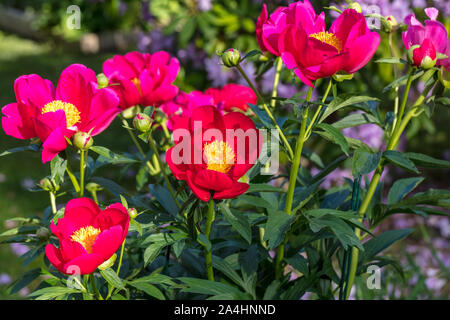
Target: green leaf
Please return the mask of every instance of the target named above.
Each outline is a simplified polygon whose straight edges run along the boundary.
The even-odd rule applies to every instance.
[[[412,161],[408,159],[405,155],[400,152],[392,150],[387,150],[383,153],[383,157],[390,162],[406,170],[416,173],[420,173]]]
[[[219,257],[213,255],[212,260],[213,267],[221,272],[229,278],[236,284],[240,286],[244,289],[245,289],[245,285],[243,280],[231,266],[224,260]]]
[[[206,235],[200,233],[200,234],[197,235],[197,241],[208,251],[210,251],[212,246],[210,241],[206,236]]]
[[[122,290],[125,289],[124,283],[122,281],[116,273],[112,268],[107,268],[109,269],[101,270],[100,273],[103,277],[110,285],[114,287]]]
[[[417,187],[424,179],[425,178],[419,177],[412,177],[414,178],[409,178],[397,180],[393,185],[390,190],[388,195],[388,199],[387,203],[390,205],[396,204],[397,203],[401,200],[409,193]]]
[[[364,252],[362,256],[363,261],[369,261],[375,257],[376,255],[392,245],[395,242],[404,238],[411,233],[414,229],[398,229],[396,230],[391,230],[387,231],[376,237],[371,239],[364,244]]]
[[[360,148],[355,151],[353,155],[352,162],[352,175],[355,177],[368,174],[376,169],[381,159],[381,152],[375,153],[370,152],[364,149],[365,148]]]
[[[171,215],[176,216],[178,212],[178,209],[169,191],[164,187],[160,185],[154,184],[150,184],[149,187],[151,192],[158,202],[162,205],[164,209],[166,209],[168,213],[173,214]]]
[[[265,226],[264,241],[268,241],[268,245],[270,249],[277,247],[284,239],[286,234],[290,227],[290,225],[294,218],[295,217],[291,216],[284,212],[279,210],[268,210],[269,216]]]
[[[346,139],[342,133],[341,132],[341,131],[330,125],[325,123],[321,123],[317,125],[316,124],[316,128],[322,129],[324,131],[329,134],[325,135],[324,135],[320,132],[314,131],[317,133],[321,135],[328,140],[340,146],[340,147],[345,154],[348,155],[349,151],[349,146]]]
[[[250,186],[246,193],[261,192],[269,192],[286,193],[286,190],[284,190],[278,187],[272,186],[268,184],[265,184],[261,183],[259,184],[250,184]]]
[[[307,275],[309,272],[308,266],[308,262],[306,258],[299,254],[296,254],[296,255],[290,258],[286,259],[289,265],[290,265],[295,269],[302,273],[302,274]]]
[[[80,292],[82,291],[71,288],[65,287],[48,287],[41,289],[29,294],[29,297],[35,297],[37,296],[36,300],[49,300],[54,299],[58,297],[73,293],[82,293]]]
[[[101,177],[94,177],[90,179],[93,182],[95,182],[101,185],[107,189],[118,199],[120,199],[120,195],[126,195],[127,191],[122,187],[115,182],[111,180]]]
[[[35,268],[22,274],[20,278],[12,284],[12,286],[10,292],[12,294],[19,292],[21,289],[25,287],[33,281],[40,276],[40,268]]]
[[[133,282],[126,282],[130,285],[141,291],[142,291],[151,296],[159,300],[166,300],[166,299],[163,293],[155,286],[151,284],[142,282],[137,282],[131,281]]]
[[[350,93],[346,93],[346,94],[339,95],[337,98],[333,99],[324,112],[320,118],[319,123],[323,122],[327,117],[336,111],[345,107],[365,102],[372,101],[379,101],[379,99],[377,98],[365,96],[354,96],[356,95]]]
[[[380,63],[397,64],[408,64],[408,62],[401,58],[391,57],[389,58],[384,58],[376,60],[375,63]]]
[[[395,80],[385,87],[382,92],[384,93],[392,89],[392,88],[399,87],[405,85],[406,85],[409,75],[410,74],[407,74]],[[420,77],[425,73],[423,72],[425,71],[421,70],[417,72],[416,72],[412,79],[412,81]]]
[[[353,127],[365,124],[379,124],[378,120],[372,115],[365,113],[353,113],[349,115],[332,124],[333,127],[339,130],[346,128]]]
[[[4,156],[18,152],[27,151],[33,151],[35,152],[39,150],[39,146],[37,144],[33,144],[28,146],[22,147],[18,147],[7,150],[1,153],[0,152],[0,157]]]
[[[274,128],[274,127],[271,120],[267,114],[266,115],[265,111],[261,110],[258,105],[248,104],[251,109],[257,116],[261,121],[265,128],[266,127],[268,129]]]
[[[445,201],[450,199],[450,190],[434,189],[429,189],[428,191],[417,193],[399,202],[392,206],[394,208],[398,207],[414,205],[423,204],[441,206],[448,208],[450,205],[449,203]]]
[[[188,292],[201,294],[212,295],[218,295],[225,294],[230,295],[236,299],[248,299],[246,294],[245,294],[236,288],[232,286],[223,283],[206,280],[193,278],[181,277],[183,278],[177,278],[188,286],[182,289],[183,292]]]
[[[450,161],[440,160],[441,159],[436,159],[427,155],[411,152],[406,152],[408,153],[404,153],[404,155],[418,166],[430,168],[450,168]]]
[[[225,218],[240,235],[250,244],[252,237],[251,228],[250,224],[246,218],[243,213],[233,212],[223,203],[218,204],[219,208],[223,214]]]
[[[63,182],[64,182],[64,176],[67,164],[67,160],[63,159],[58,155],[57,155],[51,160],[50,164],[51,174],[51,179],[53,179],[57,185],[58,185]]]
[[[239,203],[240,202],[243,202],[254,206],[257,207],[269,208],[273,208],[273,205],[260,197],[258,197],[250,195],[243,195],[238,198]]]
[[[116,164],[127,164],[140,162],[136,160],[126,157],[126,156],[114,153],[110,150],[107,148],[100,146],[92,146],[90,149],[98,154],[102,157],[104,157],[100,160],[106,160],[107,163]],[[99,159],[96,160],[99,161]]]

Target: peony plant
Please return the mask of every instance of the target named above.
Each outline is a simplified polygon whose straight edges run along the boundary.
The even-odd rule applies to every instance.
[[[55,90],[50,81],[33,74],[20,76],[13,85],[17,101],[2,107],[2,129],[9,136],[30,141],[30,145],[2,152],[1,157],[17,151],[42,152],[42,163],[50,162],[50,169],[39,185],[40,191],[48,193],[50,204],[41,218],[19,219],[23,224],[0,235],[2,243],[25,243],[32,248],[26,259],[43,259],[43,268],[32,277],[42,280],[30,297],[40,299],[203,299],[301,299],[307,293],[321,299],[348,299],[357,281],[366,273],[369,266],[397,265],[395,260],[382,254],[383,250],[411,234],[412,229],[395,229],[382,232],[377,228],[384,219],[396,214],[427,215],[448,215],[450,191],[438,189],[412,192],[423,181],[418,168],[450,168],[450,162],[423,154],[399,151],[399,145],[412,121],[422,115],[431,119],[447,103],[448,36],[435,8],[427,8],[425,26],[411,14],[404,21],[403,43],[389,41],[393,55],[373,61],[382,38],[387,36],[391,40],[396,28],[390,17],[377,16],[386,28],[373,31],[356,3],[343,10],[331,8],[339,14],[327,29],[325,12],[318,13],[311,2],[305,0],[278,7],[269,15],[266,3],[255,23],[255,35],[259,48],[242,55],[236,47],[221,53],[222,65],[237,72],[247,84],[229,83],[221,87],[181,89],[176,80],[180,70],[180,60],[164,51],[149,53],[132,52],[105,60],[100,74],[80,64],[74,64],[63,70]],[[367,96],[364,91],[351,94],[339,92],[343,86],[361,79],[358,74],[375,65],[392,67],[397,78],[380,93],[392,96],[392,105],[380,106],[378,97]],[[113,150],[96,144],[92,137],[110,132],[109,126],[117,117],[136,152]],[[357,139],[344,136],[343,129],[373,124],[384,132],[385,142],[377,149]],[[254,59],[260,76],[274,65],[275,73],[271,95],[261,93],[253,75],[248,73],[244,64]],[[346,159],[351,165],[352,178],[342,187],[325,189],[320,186]],[[102,176],[103,166],[135,170],[135,186],[130,187]],[[396,181],[383,197],[383,173],[388,165],[415,175]],[[299,93],[291,97],[279,96],[278,85],[283,72],[297,85]],[[324,164],[319,153],[338,152],[335,161]],[[410,88],[421,80],[426,85],[417,95],[413,95]],[[315,150],[311,141],[325,141],[327,150]],[[312,162],[320,168],[312,174],[309,166]],[[404,55],[394,56],[401,49]]]

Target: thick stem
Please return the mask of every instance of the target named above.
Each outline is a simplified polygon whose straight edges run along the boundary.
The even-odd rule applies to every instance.
[[[55,193],[53,192],[49,192],[51,205],[53,215],[56,214],[57,210],[56,205],[56,200]]]
[[[85,157],[87,153],[87,151],[81,150],[80,153],[80,188],[79,197],[83,197],[84,193],[84,187],[85,169]]]
[[[323,102],[324,104],[332,87],[332,84],[333,78],[330,78],[330,80],[327,88],[322,99],[322,104],[318,106],[315,113],[312,118],[310,124],[307,129],[306,132],[305,137],[306,141],[308,139],[310,135],[315,122],[321,111],[323,106]]]
[[[205,226],[205,235],[209,242],[210,238],[211,228],[213,222],[215,218],[214,205],[214,201],[212,197],[211,197],[209,201],[208,208],[208,212],[206,221]],[[213,281],[214,281],[214,275],[212,263],[212,247],[208,250],[205,246],[205,258],[206,268],[208,280]]]
[[[282,67],[282,61],[280,57],[278,57],[276,58],[275,67],[276,67],[274,79],[273,83],[272,98],[270,104],[270,105],[273,109],[276,105],[276,98],[278,94],[277,88],[279,83],[280,75]]]
[[[262,105],[265,111],[271,120],[273,124],[279,133],[280,136],[289,154],[290,159],[293,159],[294,155],[293,151],[283,132],[279,126],[278,125],[273,115],[259,92],[245,73],[241,66],[240,65],[236,66],[236,67],[241,74],[255,93],[257,96],[258,100]]]
[[[76,178],[70,166],[69,161],[67,156],[67,162],[66,171],[71,181],[75,191],[78,195],[80,192],[80,187]]]
[[[158,149],[151,134],[149,134],[148,139],[148,141],[153,151],[156,158],[156,162],[160,168],[164,178],[165,182],[170,193],[175,203],[180,210],[181,207],[180,203],[177,200],[176,195],[174,191],[166,173],[164,169],[163,164],[160,158]]]
[[[406,85],[405,90],[397,116],[395,119],[395,126],[393,131],[393,135],[397,132],[399,124],[402,119],[405,109],[409,93],[410,88],[415,70],[415,68],[412,68],[409,73],[408,79]]]
[[[306,127],[308,118],[309,103],[312,94],[313,88],[311,87],[308,91],[306,101],[307,99],[307,104],[303,111],[302,116],[302,120],[299,135],[297,139],[295,152],[291,167],[289,180],[289,184],[286,199],[285,208],[285,212],[290,215],[292,214],[292,208],[293,200],[297,177],[298,172],[300,165],[301,158],[301,154],[305,140]],[[277,255],[275,261],[275,267],[276,279],[280,278],[282,274],[282,263],[284,255],[284,241],[277,249]]]

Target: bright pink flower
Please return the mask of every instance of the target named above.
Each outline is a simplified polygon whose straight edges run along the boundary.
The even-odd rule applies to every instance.
[[[436,50],[433,44],[430,39],[426,38],[419,47],[413,49],[412,59],[413,57],[413,64],[418,67],[423,67],[428,64],[434,65],[436,57]]]
[[[236,84],[227,84],[221,88],[212,88],[208,89],[205,93],[211,95],[214,99],[215,104],[227,112],[231,112],[235,108],[245,111],[249,108],[248,104],[257,104],[257,97],[251,88],[242,85]]]
[[[363,14],[359,13],[352,9],[346,9],[333,23],[328,31],[325,30],[325,25],[320,23],[314,25],[307,28],[303,25],[298,25],[286,28],[280,36],[279,41],[279,49],[281,53],[281,57],[283,61],[289,69],[294,69],[294,73],[307,85],[313,87],[312,81],[322,78],[330,77],[340,70],[349,73],[354,73],[365,65],[371,59],[378,47],[380,40],[380,36],[375,32],[370,32]]]
[[[300,1],[292,3],[287,7],[278,7],[269,17],[268,15],[267,6],[264,4],[260,15],[255,26],[257,39],[259,45],[262,51],[268,51],[277,56],[282,55],[279,47],[279,40],[280,36],[287,27],[299,26],[305,30],[309,34],[322,31],[325,27],[324,16],[325,18],[323,11],[319,16],[315,13],[314,9],[308,0],[303,1],[305,2]]]
[[[146,53],[132,52],[122,55],[117,55],[110,59],[106,60],[103,66],[103,73],[108,77],[111,88],[116,91],[120,99],[120,106],[123,110],[136,105],[149,106],[158,106],[173,99],[178,94],[178,88],[172,84],[175,80],[178,74],[180,66],[179,61],[175,58],[171,58],[170,54],[164,51],[160,51],[153,54]]]
[[[403,42],[407,50],[412,46],[417,45],[422,45],[425,39],[430,40],[436,51],[436,52],[444,54],[450,57],[450,43],[445,26],[440,21],[436,21],[439,11],[435,8],[426,8],[425,11],[426,14],[431,20],[425,20],[425,26],[415,18],[415,14],[411,14],[406,17],[404,21],[408,26],[408,30],[402,33]],[[437,60],[436,64],[444,66],[448,70],[450,70],[450,58]]]
[[[63,273],[68,274],[74,274],[74,272],[79,272],[79,274],[89,274],[95,271],[97,267],[107,260],[117,251],[124,241],[127,234],[130,220],[127,210],[122,204],[118,203],[111,205],[102,211],[95,202],[87,198],[78,198],[68,202],[65,208],[64,217],[57,220],[57,225],[52,221],[51,226],[51,230],[59,240],[59,249],[52,244],[48,244],[45,248],[46,255],[53,266]]]
[[[256,162],[262,147],[262,140],[252,120],[240,112],[233,112],[222,115],[215,106],[203,106],[194,109],[191,117],[183,117],[176,123],[173,134],[175,145],[166,152],[166,160],[172,172],[177,179],[186,181],[193,193],[202,201],[208,201],[212,195],[214,199],[226,199],[236,197],[248,190],[249,185],[238,181]]]
[[[166,115],[168,119],[167,128],[172,131],[176,122],[183,117],[188,117],[192,116],[194,108],[202,106],[211,106],[215,105],[214,101],[212,96],[204,93],[200,91],[194,91],[187,93],[180,91],[175,99],[161,105],[160,108]]]
[[[121,110],[118,106],[119,101],[117,95],[110,89],[98,89],[96,75],[94,71],[80,64],[73,64],[64,70],[59,79],[56,91],[50,81],[34,74],[22,76],[16,79],[14,86],[17,103],[6,104],[1,111],[5,115],[2,119],[2,126],[5,133],[19,139],[30,139],[38,136],[43,143],[42,159],[44,163],[54,158],[59,152],[64,150],[67,146],[66,138],[71,138],[77,131],[90,132],[93,137],[105,130]]]

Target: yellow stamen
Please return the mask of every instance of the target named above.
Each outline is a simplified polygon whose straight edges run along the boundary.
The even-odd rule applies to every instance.
[[[309,37],[311,37],[315,38],[324,43],[326,43],[336,48],[339,53],[342,49],[342,44],[340,40],[332,33],[325,31],[326,32],[321,32],[310,34]]]
[[[83,227],[74,232],[71,238],[72,241],[80,243],[85,249],[88,253],[92,253],[92,248],[95,241],[97,237],[101,232],[101,230],[92,226],[86,226],[88,227]]]
[[[205,156],[207,160],[207,169],[223,173],[227,173],[231,169],[237,159],[233,150],[226,142],[220,141],[214,141],[204,145],[203,150]]]
[[[41,110],[42,114],[49,112],[54,112],[58,110],[63,110],[65,113],[68,128],[74,125],[80,121],[80,113],[76,107],[73,104],[61,101],[62,100],[55,100],[46,104]]]
[[[134,78],[131,80],[136,87],[140,95],[142,95],[142,91],[140,81],[138,78]]]

